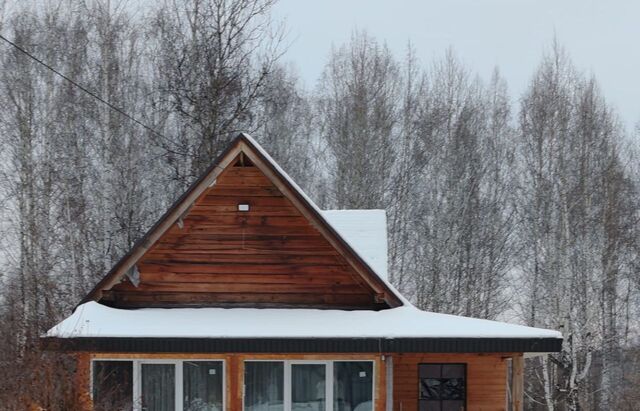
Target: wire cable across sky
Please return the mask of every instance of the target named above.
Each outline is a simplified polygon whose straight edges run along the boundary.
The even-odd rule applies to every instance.
[[[63,79],[79,89],[107,106],[153,134],[165,140],[170,141],[169,139],[154,129],[134,117],[118,107],[67,76],[34,55],[19,45],[0,34],[0,39],[13,47],[34,61],[43,66]]]

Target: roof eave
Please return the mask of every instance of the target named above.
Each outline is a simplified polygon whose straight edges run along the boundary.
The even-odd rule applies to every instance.
[[[68,352],[99,352],[103,353],[114,352],[141,353],[241,353],[245,352],[260,353],[433,353],[543,353],[560,352],[562,345],[562,338],[456,338],[452,337],[408,338],[388,338],[384,337],[370,338],[197,338],[135,338],[113,337],[87,337],[71,338],[45,337],[40,340],[45,350]]]

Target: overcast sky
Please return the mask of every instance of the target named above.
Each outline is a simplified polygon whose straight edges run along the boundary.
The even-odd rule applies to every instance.
[[[501,73],[507,79],[512,97],[519,97],[526,86],[545,49],[549,48],[555,32],[559,41],[569,53],[578,69],[596,76],[608,101],[617,108],[628,128],[640,121],[640,0],[374,0],[280,0],[274,11],[275,19],[286,19],[291,45],[286,58],[294,62],[307,87],[315,85],[333,45],[339,45],[348,40],[354,29],[363,29],[384,42],[401,58],[409,40],[413,43],[419,57],[425,63],[442,56],[450,45],[466,65],[487,79],[495,66],[499,66]]]

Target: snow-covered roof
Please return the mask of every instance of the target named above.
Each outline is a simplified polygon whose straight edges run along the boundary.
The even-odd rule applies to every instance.
[[[422,311],[410,305],[380,311],[358,310],[353,311],[305,309],[199,308],[148,308],[129,310],[108,307],[95,302],[88,302],[78,307],[72,315],[48,331],[46,336],[62,338],[93,337],[172,338],[562,338],[560,332],[505,323]]]
[[[384,210],[320,210],[313,202],[279,166],[250,136],[242,135],[245,140],[258,151],[273,168],[317,214],[320,222],[325,222],[366,264],[402,305],[395,308],[379,310],[326,310],[295,308],[265,309],[251,308],[144,308],[131,310],[108,307],[91,300],[96,290],[100,291],[103,281],[70,316],[48,331],[45,337],[62,338],[90,338],[113,337],[138,338],[209,338],[213,339],[238,338],[242,339],[277,338],[381,338],[461,338],[484,339],[498,338],[517,339],[562,339],[560,332],[499,322],[422,311],[416,308],[391,285],[387,277],[387,247],[386,216]],[[132,263],[134,257],[128,256],[118,264]]]
[[[388,247],[387,244],[387,223],[385,210],[380,210],[372,209],[370,210],[324,210],[320,212],[323,216],[341,236],[367,263],[379,276],[385,279],[388,279],[387,264]]]

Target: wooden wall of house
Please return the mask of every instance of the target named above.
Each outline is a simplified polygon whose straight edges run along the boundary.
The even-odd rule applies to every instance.
[[[371,360],[375,362],[375,388],[374,393],[375,411],[385,411],[387,402],[386,358],[393,357],[393,411],[418,411],[418,364],[423,363],[467,363],[467,411],[497,411],[506,409],[507,395],[507,358],[513,354],[389,354],[383,356],[377,353],[365,354],[259,354],[242,353],[238,354],[163,354],[93,353],[95,354],[78,354],[79,370],[82,374],[76,380],[76,384],[89,388],[87,377],[91,359],[107,358],[148,359],[216,359],[225,361],[226,373],[226,411],[242,411],[243,364],[245,360],[360,360]],[[88,392],[84,397],[89,398]]]
[[[373,309],[382,307],[376,300],[376,295],[348,263],[275,185],[255,166],[230,166],[221,173],[213,186],[205,191],[182,219],[160,238],[146,253],[137,265],[140,282],[136,285],[127,279],[104,292],[101,302],[117,307],[184,306],[294,306]],[[250,211],[238,211],[238,204],[247,204]]]
[[[467,363],[467,411],[502,411],[506,409],[507,397],[507,363],[506,358],[511,354],[394,354],[393,366],[394,370],[393,409],[400,411],[419,411],[418,402],[419,390],[418,377],[418,367],[420,363]]]

